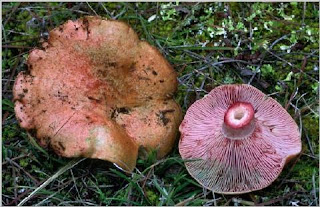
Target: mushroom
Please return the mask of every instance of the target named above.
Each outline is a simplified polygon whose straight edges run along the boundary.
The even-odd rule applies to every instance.
[[[172,99],[177,87],[177,74],[159,51],[144,41],[140,41],[137,35],[131,27],[122,22],[89,16],[73,21],[69,21],[51,31],[48,41],[43,44],[43,49],[34,49],[30,54],[27,62],[29,70],[18,74],[13,90],[15,103],[15,113],[21,127],[35,132],[40,144],[44,147],[50,145],[57,154],[66,157],[76,157],[80,156],[111,161],[124,170],[132,171],[135,166],[138,152],[156,150],[158,158],[165,156],[171,149],[174,144],[180,122],[182,118],[180,106]]]
[[[181,138],[179,144],[179,151],[185,162],[186,167],[191,176],[197,180],[204,187],[218,193],[225,194],[240,194],[262,189],[268,186],[278,177],[286,163],[301,151],[301,139],[297,124],[287,112],[277,101],[266,95],[259,90],[252,86],[244,84],[236,85],[217,86],[208,95],[194,103],[188,110],[180,126]]]

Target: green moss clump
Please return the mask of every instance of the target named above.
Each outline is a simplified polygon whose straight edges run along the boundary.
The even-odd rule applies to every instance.
[[[2,133],[2,141],[9,141],[14,138],[15,138],[20,134],[20,130],[18,126],[16,125],[7,125],[5,126],[4,127]]]
[[[150,202],[152,206],[153,205],[157,205],[157,204],[159,200],[159,195],[151,189],[150,188],[146,188],[146,196]]]

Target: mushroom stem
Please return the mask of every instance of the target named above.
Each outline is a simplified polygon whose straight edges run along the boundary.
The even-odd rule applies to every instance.
[[[222,127],[222,131],[224,135],[228,138],[233,139],[242,139],[251,135],[254,130],[255,126],[254,115],[254,111],[253,107],[251,103],[243,102],[234,102],[228,109],[225,114],[224,119],[224,123]]]

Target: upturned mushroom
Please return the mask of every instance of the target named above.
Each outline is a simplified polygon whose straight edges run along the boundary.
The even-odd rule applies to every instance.
[[[48,42],[43,44],[43,49],[34,49],[29,55],[28,62],[28,71],[19,73],[16,79],[14,87],[15,113],[21,127],[26,129],[35,131],[40,144],[44,147],[50,145],[58,155],[66,157],[76,157],[80,156],[111,161],[126,171],[132,171],[135,166],[139,150],[144,149],[148,152],[156,149],[158,158],[164,157],[171,149],[174,143],[182,116],[180,107],[173,99],[173,94],[177,87],[176,73],[159,51],[144,41],[140,40],[132,28],[123,22],[108,20],[98,17],[86,17],[73,21],[69,21],[50,32]]]
[[[186,160],[185,164],[188,171],[202,186],[215,192],[225,194],[240,194],[262,189],[271,184],[279,175],[287,162],[301,152],[301,140],[298,126],[284,108],[275,100],[267,96],[259,90],[249,85],[241,84],[243,85],[228,85],[220,86],[212,90],[208,95],[194,103],[188,110],[180,126],[181,138],[179,144],[179,151],[183,159]]]

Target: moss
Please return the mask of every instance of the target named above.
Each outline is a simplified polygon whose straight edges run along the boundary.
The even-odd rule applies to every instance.
[[[8,141],[12,140],[12,139],[17,137],[20,133],[19,128],[17,125],[5,125],[2,132],[2,140],[4,141]]]
[[[311,115],[302,117],[303,127],[304,125],[304,130],[306,130],[312,148],[315,154],[319,154],[319,118],[314,116],[309,116]]]
[[[20,159],[19,164],[22,168],[23,168],[27,167],[28,163],[28,159]]]
[[[149,188],[146,188],[146,196],[150,202],[152,206],[153,204],[154,206],[157,205],[157,204],[159,200],[159,196],[156,192]]]
[[[301,188],[306,190],[309,191],[313,189],[312,177],[315,175],[317,178],[315,179],[318,179],[319,169],[315,168],[314,167],[314,163],[311,162],[306,160],[300,160],[294,167],[291,173],[291,176],[293,180],[297,180],[300,182],[297,184],[301,191]]]

